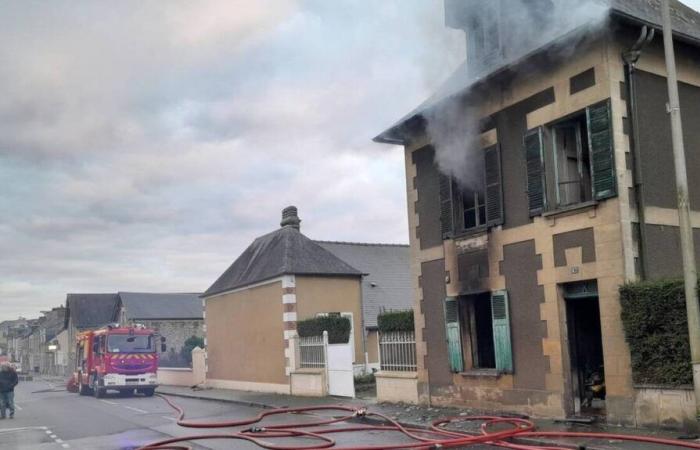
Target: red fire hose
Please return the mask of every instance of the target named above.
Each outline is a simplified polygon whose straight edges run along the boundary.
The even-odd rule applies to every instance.
[[[183,427],[214,429],[251,426],[246,429],[224,433],[193,435],[165,439],[145,445],[138,450],[191,450],[191,447],[182,443],[200,440],[221,439],[241,440],[253,443],[262,449],[275,450],[314,450],[331,448],[341,450],[378,450],[409,449],[424,450],[462,447],[478,444],[486,444],[517,450],[570,450],[570,448],[553,445],[536,445],[513,443],[512,438],[589,438],[605,440],[617,440],[664,445],[680,448],[700,449],[699,443],[645,436],[579,432],[558,432],[536,431],[533,422],[520,418],[489,416],[461,416],[436,420],[429,429],[406,427],[388,417],[365,409],[345,406],[320,406],[274,409],[263,412],[252,418],[238,421],[206,422],[185,421],[185,411],[165,396],[158,395],[177,411],[177,424]],[[330,435],[338,433],[367,432],[376,431],[399,434],[412,440],[404,443],[339,447]],[[320,411],[338,411],[343,413],[340,417],[309,422],[268,425],[260,424],[265,418],[278,415],[311,413]],[[480,434],[475,435],[444,429],[448,425],[460,422],[480,422]],[[363,417],[370,417],[383,421],[382,425],[363,424],[329,428],[324,426]],[[275,440],[291,438],[304,439],[304,441],[290,445],[277,444]]]

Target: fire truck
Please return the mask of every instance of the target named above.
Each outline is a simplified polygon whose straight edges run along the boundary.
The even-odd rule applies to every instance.
[[[115,324],[78,334],[76,341],[76,365],[74,374],[69,383],[69,389],[83,395],[93,395],[98,398],[102,397],[107,390],[115,390],[124,396],[136,392],[149,396],[153,395],[157,386],[157,371],[159,359],[158,349],[162,352],[166,351],[165,339],[156,332],[141,325],[125,326]]]

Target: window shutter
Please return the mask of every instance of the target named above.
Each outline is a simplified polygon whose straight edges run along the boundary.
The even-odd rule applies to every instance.
[[[524,142],[527,177],[527,191],[529,202],[529,208],[530,216],[540,215],[544,210],[546,205],[545,190],[545,180],[543,162],[543,149],[542,128],[540,127],[527,132],[524,138]]]
[[[588,132],[588,138],[591,160],[593,192],[593,199],[598,200],[614,197],[617,193],[611,123],[610,104],[607,100],[600,103],[588,107],[586,111]]]
[[[486,218],[486,222],[487,226],[499,225],[503,223],[503,208],[502,185],[501,165],[500,146],[497,144],[486,149],[484,154],[485,186]]]
[[[495,358],[497,370],[504,373],[513,373],[513,362],[510,329],[508,297],[506,290],[493,291],[491,298],[492,316]]]
[[[461,334],[457,299],[451,297],[447,297],[444,302],[447,348],[451,371],[457,373],[463,371],[463,361],[461,341]]]
[[[439,178],[440,215],[442,236],[444,238],[453,236],[455,227],[454,221],[453,204],[453,185],[451,177],[440,173]]]

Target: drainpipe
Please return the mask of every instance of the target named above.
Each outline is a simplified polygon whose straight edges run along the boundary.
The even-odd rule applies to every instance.
[[[639,140],[637,119],[636,90],[635,76],[636,64],[640,57],[643,49],[651,42],[655,34],[655,29],[649,30],[648,26],[643,26],[639,37],[633,46],[627,51],[622,53],[622,58],[625,64],[626,101],[629,130],[629,144],[633,167],[634,199],[638,215],[639,229],[639,243],[640,279],[645,279],[648,272],[646,257],[646,249],[647,245],[645,227],[644,195],[643,197],[644,186],[642,178],[641,159],[637,152],[636,144]]]

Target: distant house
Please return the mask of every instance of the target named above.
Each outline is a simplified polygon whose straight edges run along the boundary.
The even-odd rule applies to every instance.
[[[205,303],[205,319],[207,331],[207,384],[214,387],[285,393],[290,393],[291,354],[293,350],[290,340],[296,333],[297,321],[323,314],[336,312],[351,318],[353,330],[351,341],[354,345],[354,361],[364,365],[364,348],[362,328],[361,287],[362,272],[352,266],[301,233],[296,208],[288,207],[284,210],[280,229],[257,238],[209,288],[202,296]]]
[[[119,322],[125,324],[133,324],[138,323],[157,330],[166,338],[168,351],[161,360],[161,365],[185,365],[189,362],[180,357],[180,352],[186,340],[192,336],[204,338],[204,322],[202,302],[198,293],[152,293],[120,292],[121,308]]]
[[[341,242],[315,241],[321,246],[363,273],[362,286],[362,314],[365,337],[366,359],[369,366],[374,369],[379,369],[379,350],[377,324],[377,317],[383,310],[407,310],[413,308],[413,294],[409,264],[410,258],[410,249],[408,245]]]

